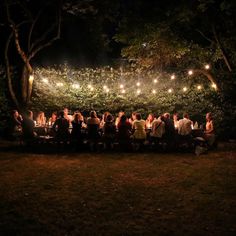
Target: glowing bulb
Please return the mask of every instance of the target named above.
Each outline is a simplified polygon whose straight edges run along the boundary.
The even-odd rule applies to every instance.
[[[78,84],[73,84],[72,87],[76,89],[77,89],[81,86]]]
[[[145,43],[142,43],[142,46],[145,47],[147,46],[147,43],[143,42]]]
[[[63,83],[60,83],[60,82],[56,84],[58,87],[62,87],[63,85]]]
[[[202,88],[201,84],[200,86],[199,84],[197,87],[198,90],[201,90]]]
[[[172,93],[173,90],[172,89],[168,89],[168,92],[171,93]]]
[[[217,89],[217,85],[214,83],[210,86],[212,86],[212,88]]]
[[[156,94],[156,90],[154,88],[152,91],[153,94]]]
[[[94,91],[94,88],[92,87],[90,87],[90,91]]]
[[[184,87],[183,90],[185,93],[187,91],[187,87]]]
[[[89,83],[88,88],[90,88],[91,90],[92,86],[91,83],[90,85]]]
[[[121,89],[121,93],[123,93],[127,92],[123,89],[122,91]]]
[[[193,73],[192,69],[191,71],[190,69],[188,72],[189,75],[192,75]]]
[[[137,82],[136,85],[139,86],[140,86],[140,82]]]
[[[108,93],[110,90],[107,88],[105,91]]]
[[[120,88],[123,89],[124,87],[124,85],[122,84],[120,84]]]
[[[137,94],[140,94],[141,92],[141,90],[139,88],[137,91]]]
[[[175,79],[175,75],[172,75],[171,78],[171,80],[174,80]]]
[[[104,84],[103,89],[106,90],[107,88],[106,84],[105,86]]]
[[[206,70],[210,69],[210,65],[208,64],[207,64],[204,66]]]
[[[31,75],[29,77],[29,82],[32,83],[34,79],[34,77],[35,76]]]
[[[159,81],[156,79],[154,79],[153,82],[156,83]]]
[[[43,80],[41,80],[45,83],[48,83],[48,79],[47,78],[43,78]]]

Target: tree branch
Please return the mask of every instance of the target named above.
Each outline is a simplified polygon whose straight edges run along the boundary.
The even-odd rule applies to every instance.
[[[214,40],[213,40],[206,36],[203,32],[198,29],[195,30],[199,33],[201,33],[199,34],[209,42],[214,44],[215,43]]]

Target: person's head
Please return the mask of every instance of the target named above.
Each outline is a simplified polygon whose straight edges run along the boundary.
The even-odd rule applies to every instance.
[[[17,117],[19,116],[19,114],[17,110],[12,110],[12,116]]]
[[[174,113],[173,116],[173,120],[175,120],[175,121],[179,119],[179,117],[178,113]]]
[[[211,112],[210,112],[206,114],[206,119],[207,121],[211,121],[213,119],[212,114]]]
[[[38,114],[38,117],[41,118],[45,116],[44,112],[42,111],[41,110]]]
[[[136,118],[136,112],[132,112],[131,117],[132,120],[135,120]]]
[[[118,114],[118,117],[121,118],[123,114],[124,115],[125,114],[124,111],[120,111]]]
[[[68,115],[69,111],[68,108],[64,108],[63,113],[64,111],[64,115]]]
[[[112,114],[109,113],[111,112],[105,111],[107,112],[104,112],[103,116],[103,120],[106,121],[107,120],[107,116]]]
[[[57,118],[57,113],[55,112],[54,111],[51,115],[52,118],[55,119]]]
[[[112,122],[113,120],[113,116],[110,114],[108,114],[105,121],[108,122]]]
[[[30,110],[29,109],[26,113],[26,116],[31,119],[33,119],[33,112]]]
[[[64,111],[60,111],[59,113],[59,117],[64,118],[64,113],[65,115]]]
[[[136,113],[136,118],[137,120],[141,120],[142,118],[140,113]]]
[[[154,114],[150,113],[147,118],[148,121],[152,122],[154,119]]]
[[[163,115],[165,119],[170,119],[170,113],[164,113]]]
[[[188,113],[184,113],[183,116],[183,118],[189,119],[189,114]]]
[[[97,115],[95,111],[91,111],[90,113],[90,117],[93,118],[97,118]]]
[[[122,124],[126,123],[127,119],[128,118],[124,115],[123,114],[120,118],[120,123]]]

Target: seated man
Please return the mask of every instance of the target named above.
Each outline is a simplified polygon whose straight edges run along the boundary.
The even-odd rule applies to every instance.
[[[33,120],[33,112],[31,111],[27,111],[25,116],[23,118],[22,127],[23,137],[25,141],[29,144],[29,142],[32,142],[37,135],[34,131],[35,124]]]
[[[152,143],[153,142],[157,144],[159,144],[160,141],[163,136],[163,135],[165,132],[165,123],[162,121],[161,116],[159,117],[156,119],[156,117],[152,123],[150,135],[150,139]]]
[[[192,142],[192,138],[191,134],[192,130],[192,121],[190,119],[188,114],[186,112],[183,116],[183,119],[180,119],[178,125],[178,132],[179,138],[181,143],[187,143],[189,147],[191,146]]]

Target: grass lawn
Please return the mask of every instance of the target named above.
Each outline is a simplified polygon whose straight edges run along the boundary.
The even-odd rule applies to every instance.
[[[220,145],[219,149],[198,157],[193,154],[181,153],[172,154],[148,153],[59,153],[44,154],[24,152],[0,148],[0,235],[182,235],[236,235],[236,149],[235,144],[225,144],[224,146]]]

